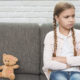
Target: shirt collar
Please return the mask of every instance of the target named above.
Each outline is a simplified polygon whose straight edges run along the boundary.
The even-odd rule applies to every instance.
[[[58,37],[63,39],[68,37],[72,36],[72,31],[70,30],[69,34],[66,36],[60,33],[59,29],[59,25],[57,28],[57,35]]]

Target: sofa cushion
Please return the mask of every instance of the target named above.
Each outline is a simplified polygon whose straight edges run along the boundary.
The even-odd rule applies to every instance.
[[[46,76],[42,74],[41,76],[40,74],[40,80],[47,80],[47,77]]]
[[[39,75],[27,74],[16,74],[15,80],[40,80],[39,77]],[[1,80],[10,80],[6,78],[1,78],[3,79],[0,79]]]
[[[0,23],[0,66],[2,62],[1,59],[2,61],[2,55],[4,52],[9,53],[15,56],[20,60],[18,61],[20,62],[16,63],[20,65],[20,67],[17,71],[16,69],[16,73],[29,73],[38,74],[40,73],[39,66],[40,62],[39,58],[40,60],[39,47],[39,39],[40,41],[39,36],[39,28],[38,24],[28,24],[22,23],[24,24],[20,23],[15,23],[17,24],[13,23]]]

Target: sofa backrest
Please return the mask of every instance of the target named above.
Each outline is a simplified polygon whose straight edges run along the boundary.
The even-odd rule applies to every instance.
[[[39,41],[40,43],[39,30],[39,25],[37,24],[28,24],[22,23],[24,24],[20,23],[0,23],[0,66],[2,62],[3,64],[2,59],[2,55],[3,53],[7,53],[11,54],[15,56],[20,60],[18,61],[20,62],[16,63],[20,65],[20,67],[17,71],[16,69],[16,73],[29,73],[34,74],[32,73],[36,74],[39,74],[40,72],[39,65],[40,67],[40,59],[39,61],[40,57],[40,51],[39,47],[40,49],[39,43],[40,45]]]
[[[40,26],[37,24],[19,23],[0,23],[0,64],[1,66],[3,62],[2,59],[2,55],[3,53],[7,53],[11,54],[15,56],[20,60],[18,61],[20,62],[16,63],[20,65],[20,68],[17,70],[14,71],[17,73],[25,73],[23,74],[27,73],[36,74],[41,74],[39,73],[43,74],[42,68],[43,64],[43,50],[44,44],[43,44],[46,33],[47,33],[52,30],[53,30],[53,25],[51,24],[44,24]],[[75,28],[80,29],[80,24],[75,24]]]

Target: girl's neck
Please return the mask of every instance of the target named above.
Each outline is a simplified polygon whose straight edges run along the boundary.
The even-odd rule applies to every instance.
[[[59,32],[64,35],[67,36],[68,36],[68,35],[70,31],[70,29],[66,29],[61,27],[59,27]]]

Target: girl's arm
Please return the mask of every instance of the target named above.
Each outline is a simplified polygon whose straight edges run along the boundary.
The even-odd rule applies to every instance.
[[[48,45],[44,46],[44,50],[43,59],[44,66],[49,69],[53,70],[66,69],[67,67],[67,65],[61,62],[54,60],[50,59],[52,58],[52,52],[53,54],[52,50],[49,45],[47,46]]]
[[[57,56],[59,57],[52,57],[52,60],[54,60],[67,64],[67,62],[66,57],[61,57]]]
[[[77,56],[65,57],[52,57],[52,60],[54,60],[67,64],[71,66],[80,66],[80,41],[79,43],[78,41],[76,50],[77,52]]]
[[[78,52],[78,56],[65,57],[52,57],[52,60],[55,60],[69,65],[70,66],[80,66],[80,52]]]
[[[54,70],[66,69],[67,67],[67,65],[61,62],[54,60],[52,60],[52,55],[54,50],[53,49],[53,44],[52,44],[53,40],[51,36],[51,35],[54,36],[50,33],[47,33],[49,34],[45,37],[44,44],[44,48],[43,57],[43,61],[44,67],[49,69]],[[51,40],[52,42],[50,42]]]

